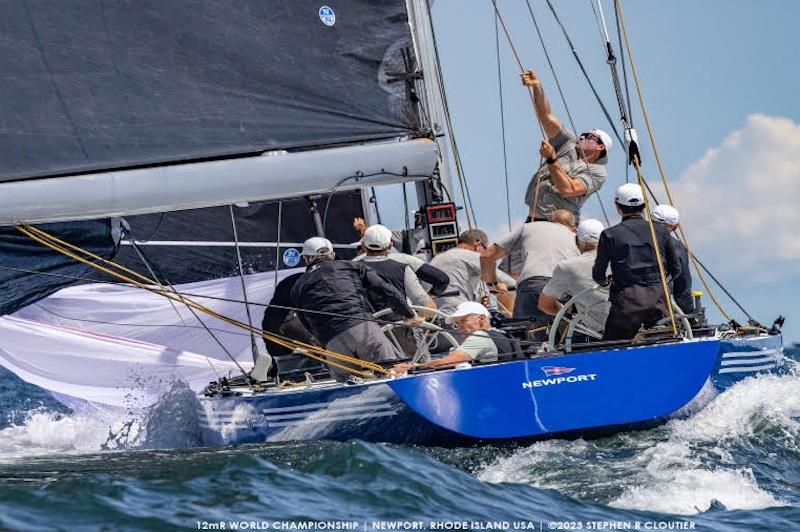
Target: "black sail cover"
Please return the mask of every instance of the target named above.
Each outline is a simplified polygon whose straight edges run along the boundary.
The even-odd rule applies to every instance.
[[[268,150],[312,147],[403,136],[419,129],[410,106],[405,82],[388,82],[387,73],[403,71],[403,54],[412,52],[405,0],[82,0],[58,1],[0,0],[0,182],[146,165],[231,156]]]

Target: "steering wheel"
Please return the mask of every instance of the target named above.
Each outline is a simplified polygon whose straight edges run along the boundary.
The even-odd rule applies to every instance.
[[[572,348],[572,338],[576,329],[581,333],[594,338],[601,339],[603,335],[599,332],[593,330],[581,322],[587,317],[584,313],[579,313],[571,319],[566,317],[566,313],[575,303],[580,298],[584,295],[602,288],[597,284],[574,295],[566,302],[555,316],[549,333],[548,342],[550,346],[555,346],[558,327],[561,321],[567,322],[568,326],[564,339],[564,346],[565,352],[571,352]],[[680,323],[684,337],[691,340],[693,337],[692,329],[687,317],[675,303],[671,298],[671,302],[676,318]],[[657,324],[666,324],[670,318],[666,318],[659,321]],[[601,302],[597,302],[590,307],[587,311],[599,303]]]
[[[430,353],[431,349],[436,346],[440,337],[446,340],[456,350],[460,344],[452,334],[435,323],[439,319],[446,319],[448,315],[439,310],[423,306],[411,305],[412,310],[432,321],[426,321],[412,325],[417,346],[412,356],[411,364],[416,364],[424,356]],[[393,331],[399,327],[408,326],[404,321],[385,324],[380,328],[391,342],[398,356],[403,359],[407,358],[409,354],[404,352]],[[394,313],[393,309],[387,308],[374,313],[373,317],[377,319]]]

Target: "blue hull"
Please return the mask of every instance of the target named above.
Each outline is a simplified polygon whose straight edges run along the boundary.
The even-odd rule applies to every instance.
[[[745,378],[761,373],[780,372],[784,367],[782,335],[753,335],[721,340],[720,345],[720,356],[712,377],[712,381],[717,390],[722,390]]]
[[[587,435],[656,425],[691,402],[710,378],[718,388],[754,373],[757,362],[748,362],[754,371],[723,371],[728,368],[740,368],[727,363],[726,353],[739,353],[741,360],[763,358],[767,355],[743,356],[747,351],[755,353],[771,350],[780,353],[780,336],[740,340],[704,340],[565,355],[561,354],[491,365],[443,371],[357,385],[332,384],[271,391],[249,396],[202,397],[200,412],[204,443],[211,445],[279,441],[358,438],[367,441],[449,446],[491,441],[531,440],[570,435]]]

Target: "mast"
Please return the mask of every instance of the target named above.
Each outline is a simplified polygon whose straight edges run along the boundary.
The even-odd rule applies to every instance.
[[[449,128],[448,111],[433,27],[428,0],[407,0],[409,19],[419,69],[421,73],[421,90],[419,94],[424,111],[420,114],[424,124],[437,139],[437,143],[440,149],[438,165],[438,174],[444,193],[429,181],[419,181],[416,186],[418,205],[433,202],[441,202],[444,198],[455,198],[453,182],[457,174],[455,170],[454,151],[450,141],[452,133]]]

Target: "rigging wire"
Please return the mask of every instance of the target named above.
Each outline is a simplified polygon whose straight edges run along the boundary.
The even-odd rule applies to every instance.
[[[551,1],[552,0],[545,0],[555,20],[560,28],[577,63],[593,94],[607,120],[612,131],[622,146],[626,145],[625,144],[617,129],[611,116],[607,108],[590,78],[565,27],[561,21]]]
[[[627,69],[627,63],[625,57],[625,50],[623,44],[623,40],[621,32],[620,21],[617,11],[619,0],[614,0],[615,13],[615,17],[617,32],[618,45],[620,57],[620,62],[622,66],[623,79],[625,92],[625,100],[627,107],[628,118],[632,127],[634,127],[633,114],[631,104],[631,98],[629,88]],[[626,169],[626,176],[627,174],[627,167]]]
[[[649,119],[646,105],[644,101],[643,93],[637,71],[628,34],[623,11],[621,5],[617,2],[617,15],[619,19],[631,69],[643,117],[661,179],[670,204],[675,205],[655,141],[654,134]],[[732,317],[728,314],[713,293],[705,279],[700,267],[696,263],[697,260],[692,251],[682,224],[678,224],[678,230],[683,241],[687,249],[689,256],[695,264],[695,268],[702,283],[712,301],[720,312],[729,322],[733,321]]]
[[[551,60],[550,55],[531,5],[530,0],[526,0],[526,4],[544,54],[550,70],[553,77],[570,124],[572,131],[577,132],[576,126],[564,93],[561,86],[560,81],[554,66]],[[606,222],[606,226],[611,226],[610,221],[603,201],[599,194],[599,190],[595,189],[593,193],[597,199]],[[588,170],[588,161],[586,164]]]
[[[521,74],[525,74],[526,70],[517,51],[512,38],[503,18],[497,5],[496,0],[491,0],[492,5],[496,15],[496,20],[499,21],[519,69]],[[533,88],[526,86],[529,94],[533,111],[543,139],[547,139],[547,135],[542,120],[537,111]],[[536,179],[533,203],[530,208],[535,211],[538,201],[540,189],[541,179]],[[543,157],[540,156],[538,167],[542,167]]]
[[[290,339],[275,333],[269,333],[259,329],[255,329],[240,321],[223,315],[192,300],[174,294],[153,280],[122,265],[94,254],[89,251],[69,243],[31,225],[17,225],[16,228],[34,241],[48,248],[113,277],[123,280],[139,288],[180,302],[227,323],[246,330],[251,331],[272,342],[294,350],[305,356],[363,377],[371,377],[370,371],[388,375],[389,371],[377,364],[352,357],[300,341]],[[235,359],[233,361],[244,375],[249,378]],[[334,361],[339,360],[354,367],[349,367]],[[364,370],[353,369],[359,367]]]
[[[437,82],[441,98],[448,136],[452,150],[458,179],[462,197],[464,202],[468,228],[473,229],[477,224],[477,219],[469,188],[455,136],[446,93],[444,85],[444,78],[439,57],[438,47],[431,9],[430,2],[426,2],[428,19],[430,22],[430,28],[432,39],[432,46],[435,59],[437,75]]]
[[[503,159],[505,186],[506,204],[508,231],[512,231],[511,220],[510,193],[508,167],[508,162],[506,136],[502,74],[500,51],[499,26],[498,14],[495,11],[495,37],[497,64],[498,89],[500,110],[501,135],[503,150]]]
[[[655,231],[653,218],[649,200],[647,195],[643,194],[646,212],[650,215],[647,220],[653,248],[658,268],[663,291],[665,298],[665,305],[668,309],[673,335],[677,337],[678,335],[677,325],[674,311],[671,304],[672,300],[667,282],[665,269]],[[633,164],[637,174],[638,181],[642,189],[644,189],[645,180],[640,167],[638,156],[633,156]],[[667,242],[667,246],[672,245]]]
[[[139,259],[144,265],[154,279],[160,282],[157,275],[142,251],[132,236],[129,231],[131,245]],[[182,314],[181,314],[174,301],[170,300],[171,307],[186,328],[188,324]],[[220,375],[210,358],[204,354],[203,355],[217,378],[219,379]],[[190,329],[189,333],[192,341],[198,353],[200,353],[199,342]],[[214,335],[201,321],[201,324],[212,337],[213,339]],[[230,353],[225,352],[230,356]],[[163,218],[158,222],[160,223]]]
[[[188,302],[187,305],[195,303],[190,298],[207,299],[232,303],[244,304],[243,300],[190,292],[178,291],[173,285],[169,291],[163,288],[141,286],[134,284],[133,287],[143,289],[156,295],[164,296],[164,293],[176,295]],[[57,313],[36,303],[40,307],[47,312],[65,319],[90,323],[138,327],[172,327],[201,328],[197,326],[170,324],[139,324],[105,321],[71,317]],[[249,302],[253,306],[270,308],[336,317],[352,317],[339,313],[306,309],[269,303]],[[86,281],[82,277],[57,274],[46,272],[9,267],[0,265],[0,269],[15,271],[23,273],[69,279],[79,281]],[[359,318],[359,320],[371,322],[381,325],[397,325],[397,322],[375,318]],[[208,327],[204,329],[239,336],[248,336],[248,333],[239,333],[222,329]],[[131,282],[98,281],[90,281],[107,284],[130,288]],[[426,331],[430,331],[428,327],[412,324],[404,325],[410,328],[418,328]],[[540,345],[536,342],[518,340],[521,345]],[[247,329],[245,324],[233,323],[237,327]],[[280,338],[284,338],[274,333],[259,332],[269,335],[275,335]]]
[[[248,333],[233,331],[212,327],[207,328],[197,325],[190,325],[182,319],[183,324],[165,323],[139,323],[121,322],[74,317],[63,314],[47,307],[38,302],[32,305],[39,308],[46,313],[50,314],[60,319],[79,322],[126,327],[174,328],[187,329],[210,330],[220,334],[225,334],[244,337],[249,336]],[[198,343],[195,347],[199,347]],[[214,368],[212,363],[212,370]]]
[[[276,287],[278,283],[279,268],[280,256],[280,251],[282,223],[282,208],[283,202],[281,199],[278,203],[277,226],[276,245],[275,260],[274,279],[274,283]]]
[[[205,323],[200,318],[192,308],[188,307],[194,317],[230,359],[235,361],[233,356]],[[161,281],[155,273],[153,268],[143,252],[135,242],[131,240],[133,249],[148,271],[155,281],[160,285]],[[175,305],[175,301],[169,299],[171,306],[181,320],[184,325],[189,326]],[[218,379],[220,378],[219,374],[208,356],[203,355],[211,367]],[[190,337],[200,353],[199,344],[190,330]],[[167,280],[167,284],[173,293],[182,298],[171,284]],[[250,383],[250,379],[241,367],[237,363],[237,367],[243,372],[246,382]]]
[[[238,234],[233,203],[229,205],[235,248],[237,259],[238,268],[245,308],[248,326],[253,329],[252,319],[249,306],[245,280],[243,263],[239,243]],[[251,330],[251,346],[254,364],[258,357],[258,349],[255,337]]]

